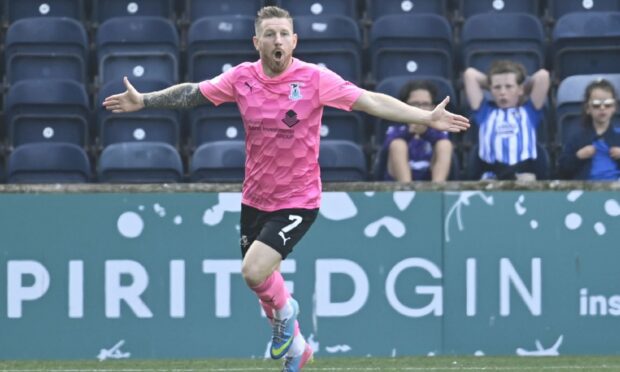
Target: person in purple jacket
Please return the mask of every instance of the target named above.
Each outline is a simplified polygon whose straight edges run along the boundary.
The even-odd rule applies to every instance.
[[[382,151],[387,151],[387,168],[384,176],[384,180],[394,180],[400,182],[423,181],[431,180],[437,182],[442,182],[447,180],[451,166],[453,147],[447,132],[414,123],[390,126],[387,131]],[[425,80],[412,80],[405,84],[398,95],[400,100],[412,106],[427,110],[433,110],[438,94],[436,86],[432,82]]]

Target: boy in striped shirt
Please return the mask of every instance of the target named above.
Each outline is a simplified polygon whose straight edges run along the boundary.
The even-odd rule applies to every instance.
[[[471,177],[507,180],[524,179],[535,179],[537,154],[536,143],[536,130],[542,120],[542,111],[550,84],[550,78],[547,70],[539,69],[526,83],[526,70],[520,63],[506,60],[498,60],[492,64],[487,75],[472,67],[466,69],[463,76],[467,100],[473,111],[474,122],[478,125],[478,152],[479,164],[470,173]],[[484,97],[484,89],[490,90],[493,100]],[[526,91],[530,92],[529,97],[525,97]]]

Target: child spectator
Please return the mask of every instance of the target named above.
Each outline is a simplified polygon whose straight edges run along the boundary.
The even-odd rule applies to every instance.
[[[465,92],[470,106],[474,112],[474,121],[478,126],[478,154],[475,164],[468,164],[470,178],[498,179],[505,180],[534,180],[538,171],[536,161],[538,157],[536,131],[542,119],[542,109],[545,102],[550,84],[549,72],[544,69],[537,70],[526,83],[526,70],[521,64],[506,60],[498,60],[493,63],[487,75],[471,67],[465,70],[464,75]],[[483,89],[490,89],[493,100],[485,98]],[[526,92],[530,92],[529,98],[525,98]]]
[[[382,151],[387,151],[387,168],[383,179],[404,182],[427,180],[439,182],[446,181],[450,172],[453,147],[447,132],[438,130],[417,124],[402,124],[388,127]],[[398,99],[410,105],[427,110],[433,110],[437,97],[437,88],[432,82],[424,80],[411,81],[402,86]]]
[[[592,180],[620,180],[620,129],[614,127],[613,123],[617,102],[617,95],[613,86],[609,81],[602,79],[591,82],[585,89],[583,111],[583,125],[577,130],[570,133],[559,160],[559,169],[561,177],[569,179]]]

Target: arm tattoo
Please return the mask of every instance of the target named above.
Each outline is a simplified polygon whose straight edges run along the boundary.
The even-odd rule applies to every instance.
[[[160,91],[143,94],[145,108],[159,108],[182,109],[190,108],[209,102],[202,94],[197,83],[184,83],[175,85]]]

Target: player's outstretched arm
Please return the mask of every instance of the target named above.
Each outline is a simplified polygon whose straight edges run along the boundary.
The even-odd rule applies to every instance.
[[[125,76],[124,81],[127,90],[125,92],[107,97],[103,102],[103,106],[107,109],[115,113],[131,112],[140,110],[144,108],[159,108],[182,109],[190,108],[209,102],[202,94],[197,83],[184,83],[172,86],[160,91],[142,94],[135,89]]]
[[[365,112],[371,115],[376,116],[391,121],[401,123],[413,123],[425,125],[439,130],[451,132],[460,132],[468,129],[470,125],[468,119],[460,115],[453,114],[445,109],[450,97],[447,97],[432,111],[423,110],[400,101],[393,97],[380,93],[368,91],[364,91],[353,105],[353,109]]]

